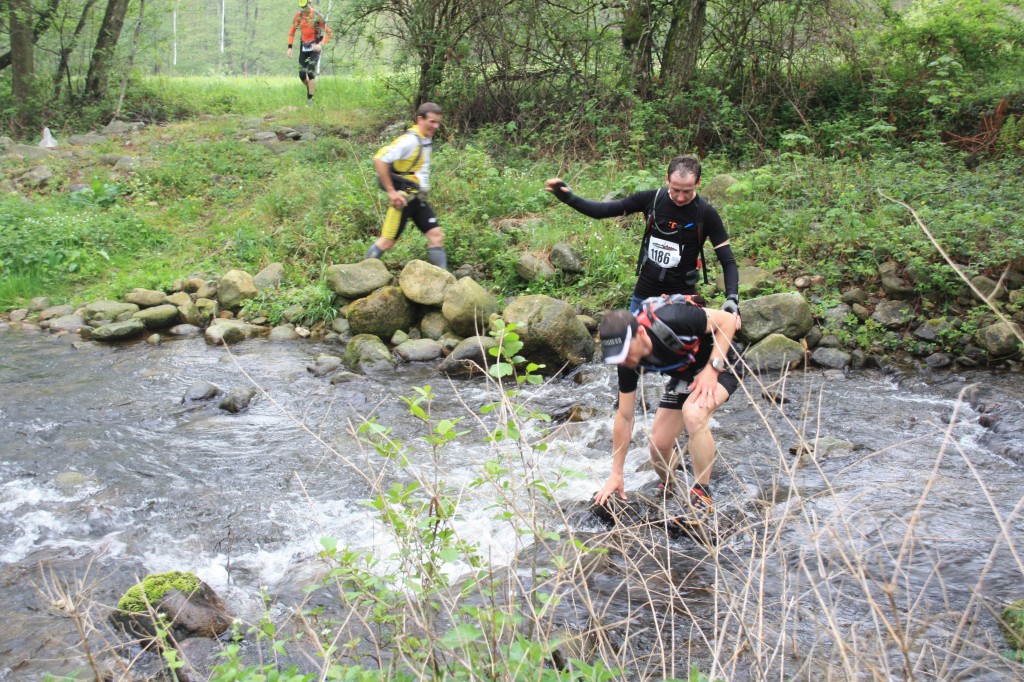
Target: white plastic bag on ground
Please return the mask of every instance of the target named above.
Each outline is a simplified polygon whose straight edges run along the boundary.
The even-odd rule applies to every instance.
[[[48,127],[44,127],[41,140],[38,146],[45,148],[54,148],[58,146],[56,139],[52,135]]]

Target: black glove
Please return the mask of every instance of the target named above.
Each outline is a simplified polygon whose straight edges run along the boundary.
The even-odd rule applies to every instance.
[[[573,195],[571,188],[564,182],[560,182],[552,186],[552,192],[558,200],[566,204]]]
[[[722,311],[734,314],[739,315],[738,295],[733,294],[726,297],[726,299],[721,308]]]

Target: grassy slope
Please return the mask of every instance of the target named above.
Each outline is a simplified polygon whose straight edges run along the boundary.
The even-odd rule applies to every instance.
[[[318,280],[326,264],[359,260],[378,231],[385,207],[369,161],[386,125],[399,122],[377,82],[323,78],[315,107],[306,109],[301,85],[292,78],[252,79],[195,78],[149,82],[151,88],[207,114],[92,147],[95,156],[116,152],[153,160],[144,170],[126,175],[94,160],[51,163],[60,180],[49,188],[31,193],[29,203],[12,196],[4,200],[0,255],[7,263],[0,286],[0,310],[23,306],[28,296],[48,294],[60,301],[117,296],[134,287],[164,287],[192,273],[215,275],[235,267],[254,272],[273,260],[286,263],[290,284],[300,288]],[[809,293],[814,302],[827,307],[843,288],[854,285],[877,289],[877,264],[894,259],[928,296],[921,301],[924,315],[943,314],[962,289],[952,270],[939,259],[905,209],[883,198],[882,193],[910,202],[971,273],[995,275],[1024,256],[1024,197],[1019,156],[985,162],[968,173],[960,156],[935,143],[901,151],[885,139],[872,141],[841,159],[823,160],[791,150],[757,169],[737,169],[716,157],[705,159],[705,179],[730,171],[740,180],[739,192],[717,202],[733,237],[734,251],[749,262],[781,273],[779,289],[788,289],[797,274],[825,274],[827,285]],[[630,191],[658,185],[661,161],[644,171],[613,160],[577,164],[507,157],[494,137],[454,138],[442,133],[435,153],[433,201],[445,230],[452,266],[472,265],[479,279],[501,296],[541,292],[573,300],[586,312],[624,303],[631,289],[640,220],[594,222],[554,202],[541,188],[545,177],[562,174],[582,196],[601,198],[611,191]],[[521,252],[546,249],[561,240],[574,244],[588,264],[587,272],[529,285],[517,277],[513,267]],[[314,142],[284,143],[275,151],[249,140],[248,124],[264,130],[308,124],[320,135]],[[411,228],[384,261],[396,271],[411,258],[423,258],[424,240]],[[92,183],[93,191],[73,196],[65,192],[71,182]],[[33,164],[7,162],[2,171],[11,178]]]

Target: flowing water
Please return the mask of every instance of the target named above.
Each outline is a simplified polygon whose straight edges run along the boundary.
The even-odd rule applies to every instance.
[[[457,532],[480,543],[482,554],[498,567],[512,563],[524,545],[509,524],[493,520],[493,497],[472,493],[483,462],[495,452],[482,436],[494,421],[479,410],[497,395],[482,379],[449,381],[428,365],[403,366],[391,375],[333,385],[307,369],[319,353],[339,349],[313,343],[245,342],[228,352],[192,338],[151,345],[101,346],[16,330],[0,331],[0,624],[0,680],[37,679],[54,667],[68,624],[45,606],[47,576],[58,575],[112,604],[133,579],[151,571],[192,570],[218,591],[236,615],[258,620],[265,593],[285,601],[315,578],[319,538],[328,537],[387,556],[395,545],[365,502],[376,484],[403,477],[353,437],[352,426],[371,416],[411,450],[412,471],[426,480],[443,479],[448,491],[461,491]],[[668,623],[687,643],[674,651],[674,673],[682,677],[689,661],[733,660],[732,645],[743,662],[721,668],[732,678],[829,678],[828,664],[816,675],[806,662],[810,648],[828,662],[844,641],[873,663],[853,668],[889,670],[895,677],[1011,679],[1015,672],[999,658],[1002,643],[995,615],[1008,603],[1024,597],[1024,484],[1024,386],[1019,373],[829,372],[808,371],[767,387],[781,405],[767,401],[752,376],[713,420],[720,456],[713,483],[725,530],[716,563],[687,538],[668,538],[663,551],[679,559],[667,572],[623,548],[588,582],[589,600],[598,599],[608,620],[634,624],[612,632],[621,649],[666,645],[665,629],[652,636],[651,623]],[[613,371],[593,364],[568,377],[523,390],[531,409],[560,416],[575,406],[595,408],[593,419],[564,426],[549,438],[549,448],[519,462],[528,475],[553,480],[566,470],[574,472],[556,494],[572,530],[605,538],[605,528],[583,504],[609,473]],[[437,396],[430,407],[435,419],[463,417],[458,428],[468,431],[434,458],[404,400],[429,383]],[[182,396],[199,380],[226,388],[258,386],[262,390],[247,410],[231,415],[213,401],[186,401]],[[634,589],[637,571],[661,572],[684,606],[663,620]],[[642,470],[647,455],[639,437],[627,462],[627,491],[648,484],[654,473]],[[595,619],[569,598],[560,614],[567,626]],[[894,627],[904,625],[904,646],[876,643],[870,633]],[[668,672],[633,666],[637,678],[661,677]]]

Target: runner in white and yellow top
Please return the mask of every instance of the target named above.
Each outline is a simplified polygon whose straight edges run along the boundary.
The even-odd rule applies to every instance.
[[[441,107],[433,103],[423,103],[416,112],[416,124],[376,153],[373,160],[380,185],[388,194],[389,204],[380,236],[367,252],[366,258],[378,258],[395,244],[410,218],[427,238],[427,260],[438,267],[447,268],[447,259],[443,244],[444,235],[432,208],[427,201],[432,140],[440,125],[442,117]]]

